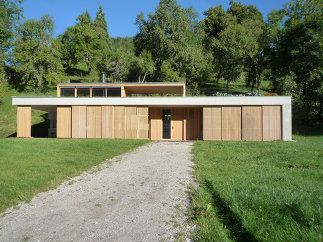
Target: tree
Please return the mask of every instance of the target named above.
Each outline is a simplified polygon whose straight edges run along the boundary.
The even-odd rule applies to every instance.
[[[191,8],[181,8],[175,0],[161,0],[154,13],[149,14],[147,21],[144,17],[143,13],[137,16],[136,23],[139,29],[139,33],[135,36],[134,40],[136,55],[138,56],[145,50],[151,52],[152,58],[154,62],[156,69],[154,76],[156,80],[163,80],[162,67],[167,61],[167,67],[178,73],[184,79],[189,80],[193,77],[195,80],[202,79],[201,75],[193,75],[188,72],[187,61],[199,59],[206,65],[197,65],[194,67],[198,68],[207,66],[201,44],[202,39],[200,35],[196,12]],[[196,49],[196,51],[186,51],[189,49]],[[198,70],[197,73],[202,73],[202,70]],[[195,56],[187,57],[194,54]],[[185,59],[185,63],[181,61]],[[196,57],[197,54],[201,57]]]
[[[14,29],[19,22],[22,16],[21,14],[22,10],[21,4],[22,0],[1,0],[0,3],[0,89],[3,90],[4,83],[3,82],[5,78],[5,63],[9,61],[8,58],[8,51],[12,47],[12,43],[14,36]]]
[[[294,106],[298,108],[294,112],[301,122],[309,124],[314,123],[321,126],[323,118],[323,108],[322,104],[323,96],[323,27],[323,6],[322,1],[304,0],[293,0],[282,10],[285,14],[284,21],[282,27],[278,32],[277,37],[271,46],[272,53],[271,60],[272,77],[275,89],[282,94],[286,94],[286,86],[293,82],[294,90],[293,96],[295,101]]]
[[[35,20],[33,19],[24,21],[18,28],[18,36],[14,43],[13,56],[14,63],[18,78],[16,84],[35,89],[41,90],[51,85],[58,83],[61,79],[62,66],[61,66],[59,53],[53,46],[53,37],[54,23],[52,19],[49,15],[45,15],[39,20]]]
[[[108,70],[108,61],[111,55],[111,44],[108,32],[106,19],[101,5],[93,22],[88,10],[77,17],[75,26],[68,28],[62,35],[57,38],[61,41],[60,50],[63,56],[64,66],[69,74],[76,74],[81,76],[89,74],[92,80],[95,79],[99,79],[102,73],[106,73]]]
[[[264,68],[263,62],[264,62],[263,48],[264,44],[262,42],[265,38],[263,37],[265,26],[262,15],[257,9],[257,8],[251,5],[245,5],[230,0],[230,8],[225,12],[221,5],[203,12],[206,18],[201,21],[205,32],[206,33],[204,41],[205,48],[212,52],[213,56],[214,70],[215,74],[220,78],[224,78],[227,83],[227,88],[229,88],[231,83],[238,79],[243,71],[248,71],[248,79],[253,85],[258,84],[258,89],[260,86],[260,78]]]

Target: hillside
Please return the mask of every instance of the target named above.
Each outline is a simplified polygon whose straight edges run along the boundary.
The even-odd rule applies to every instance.
[[[52,90],[47,93],[43,93],[23,92],[18,92],[17,90],[13,89],[8,86],[5,86],[4,96],[0,98],[0,138],[11,136],[16,136],[16,126],[17,110],[16,106],[12,106],[11,101],[12,96],[56,96],[56,90]],[[32,110],[32,135],[37,137],[38,136],[43,136],[47,133],[46,120],[46,112],[36,110]],[[37,129],[35,128],[37,124]]]

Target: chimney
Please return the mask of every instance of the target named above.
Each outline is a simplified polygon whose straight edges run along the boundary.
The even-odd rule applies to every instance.
[[[102,83],[106,83],[105,76],[104,72],[103,74],[102,72]]]

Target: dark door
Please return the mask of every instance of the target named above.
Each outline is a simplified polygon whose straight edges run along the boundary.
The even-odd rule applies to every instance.
[[[170,139],[171,137],[171,110],[169,109],[163,109],[163,139]]]

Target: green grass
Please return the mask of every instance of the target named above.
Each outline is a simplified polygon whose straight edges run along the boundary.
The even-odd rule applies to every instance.
[[[295,135],[296,142],[285,142],[281,141],[269,142],[235,142],[197,141],[194,146],[195,164],[195,174],[201,186],[196,190],[192,189],[192,207],[190,211],[191,220],[198,225],[196,239],[200,241],[322,241],[323,235],[323,136],[305,136]]]
[[[231,92],[240,92],[244,93],[252,91],[250,87],[246,86],[246,82],[242,79],[240,79],[235,82],[231,83],[229,90],[226,86],[226,81],[222,80],[214,81],[210,81],[202,83],[199,87],[201,94],[205,93],[209,93],[224,92],[230,93]],[[272,87],[270,81],[262,81],[260,88],[260,92],[259,90],[260,95],[264,95],[266,93],[271,92]],[[257,91],[257,88],[255,86],[254,91]]]
[[[7,208],[15,205],[22,201],[28,201],[37,193],[48,190],[55,187],[67,178],[75,176],[88,169],[104,161],[104,160],[128,151],[146,143],[146,140],[91,139],[0,139],[0,212],[2,212]]]
[[[0,98],[0,137],[7,137],[15,134],[17,129],[17,107],[12,105],[12,96],[56,96],[56,90],[50,90],[47,94],[43,93],[25,92],[20,92],[7,86],[5,88],[4,96]],[[37,132],[37,128],[45,129],[47,129],[46,125],[44,125],[46,112],[41,111],[32,109],[32,125],[38,124],[38,127],[32,128],[32,135],[36,135],[40,132]],[[47,133],[47,130],[44,131]]]

